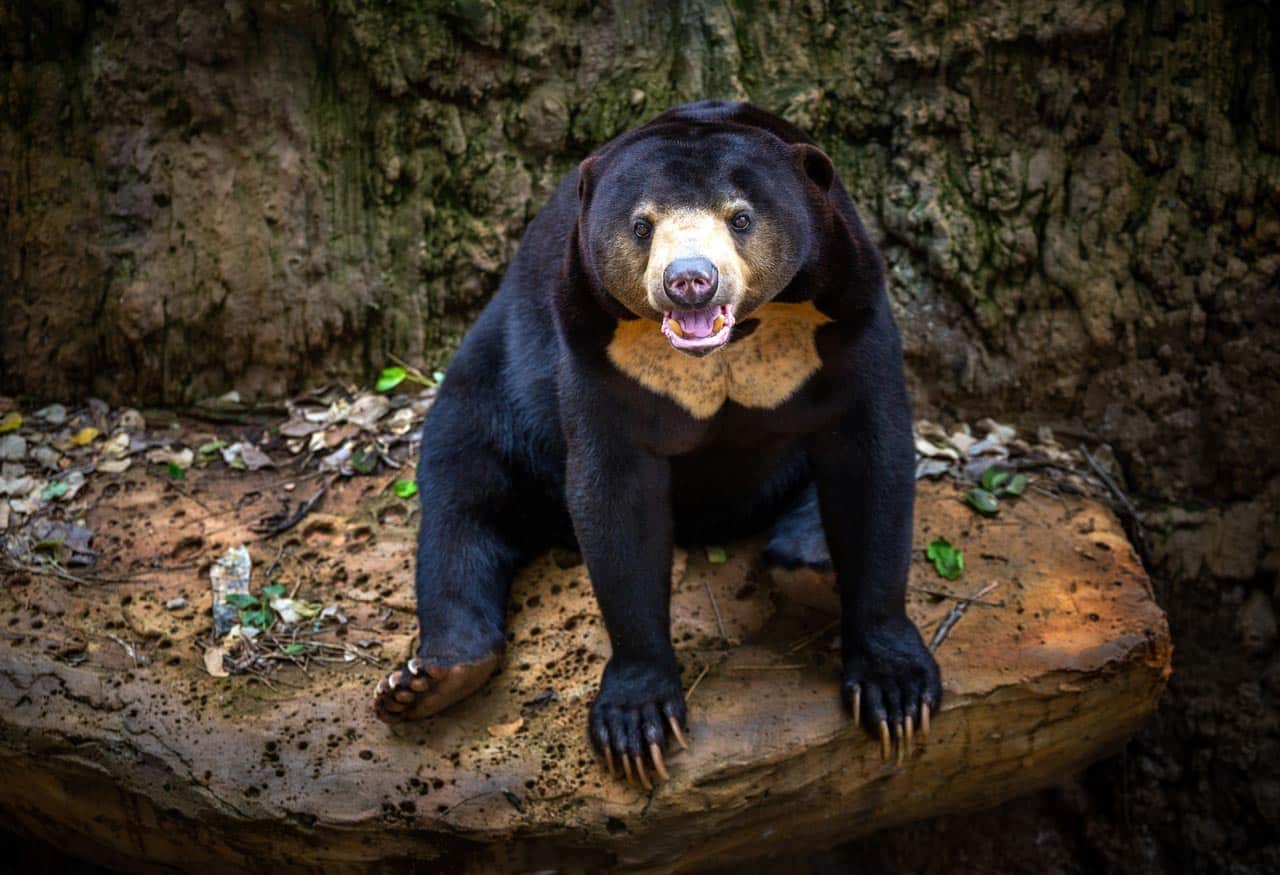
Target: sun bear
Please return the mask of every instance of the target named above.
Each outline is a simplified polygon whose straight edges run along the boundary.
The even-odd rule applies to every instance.
[[[585,561],[613,650],[588,716],[589,737],[609,771],[650,786],[650,770],[665,779],[668,744],[685,745],[686,711],[668,623],[672,545],[717,543],[772,529],[766,559],[777,564],[834,569],[842,605],[843,702],[883,747],[908,745],[942,702],[938,667],[905,612],[914,494],[912,421],[899,337],[886,294],[881,260],[828,156],[793,124],[748,104],[708,101],[675,108],[602,146],[567,176],[528,228],[499,290],[466,336],[423,428],[418,480],[422,508],[415,581],[421,641],[417,655],[378,685],[374,711],[387,723],[432,715],[479,688],[500,663],[508,589],[520,563],[555,544],[575,545]]]

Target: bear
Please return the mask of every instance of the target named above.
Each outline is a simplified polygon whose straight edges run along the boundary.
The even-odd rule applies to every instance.
[[[685,705],[668,620],[673,544],[717,544],[771,530],[766,562],[833,570],[841,603],[842,701],[855,720],[880,741],[882,757],[924,738],[943,697],[938,666],[905,611],[914,500],[914,443],[900,338],[890,307],[880,257],[828,155],[792,123],[748,103],[705,101],[674,108],[603,145],[567,175],[529,225],[499,289],[462,341],[423,428],[417,484],[422,510],[414,579],[421,641],[416,656],[378,682],[375,714],[389,724],[433,715],[479,688],[498,666],[504,649],[506,598],[520,564],[556,544],[576,548],[584,559],[612,649],[586,720],[589,738],[609,773],[651,788],[650,772],[666,780],[670,745],[688,746]]]

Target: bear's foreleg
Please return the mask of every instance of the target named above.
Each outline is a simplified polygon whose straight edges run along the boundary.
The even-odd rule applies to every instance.
[[[900,373],[878,380],[874,374],[862,375],[877,388],[860,396],[835,427],[812,436],[809,458],[818,490],[820,515],[840,591],[843,658],[842,695],[854,718],[880,738],[883,758],[889,758],[891,733],[896,744],[899,762],[911,748],[915,726],[928,733],[930,715],[942,702],[938,667],[904,608],[911,549],[914,490],[914,450],[909,403]]]
[[[614,776],[618,762],[628,781],[638,780],[646,789],[652,785],[645,766],[646,758],[661,779],[667,777],[663,753],[670,737],[684,747],[682,728],[686,715],[679,673],[670,637],[669,605],[673,533],[670,462],[636,447],[615,428],[593,426],[580,420],[569,431],[566,495],[575,530],[610,639],[612,654],[602,676],[600,691],[589,712],[589,736]]]

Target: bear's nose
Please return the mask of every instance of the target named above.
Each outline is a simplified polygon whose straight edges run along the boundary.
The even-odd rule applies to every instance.
[[[672,261],[664,271],[663,278],[665,292],[672,302],[681,307],[695,308],[703,306],[713,298],[718,288],[718,272],[714,264],[706,258],[698,256],[678,258]]]

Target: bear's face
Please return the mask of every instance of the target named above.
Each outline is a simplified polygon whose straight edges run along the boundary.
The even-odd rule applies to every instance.
[[[813,199],[824,194],[805,167],[817,155],[826,163],[826,157],[812,146],[789,146],[769,136],[739,131],[704,131],[692,137],[686,129],[676,136],[660,132],[638,137],[583,164],[580,188],[583,200],[580,229],[593,272],[606,292],[634,315],[655,322],[674,348],[695,355],[706,354],[728,343],[734,323],[746,318],[788,286],[814,247]]]

